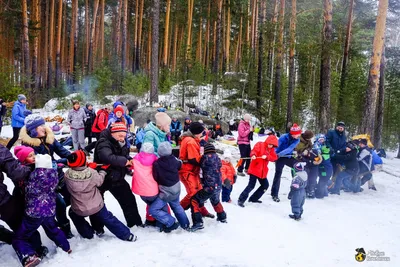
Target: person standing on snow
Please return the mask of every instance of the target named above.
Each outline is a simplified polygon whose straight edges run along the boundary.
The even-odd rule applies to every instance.
[[[93,110],[93,105],[89,103],[87,103],[85,108],[84,109],[87,119],[85,122],[85,137],[89,138],[88,139],[88,144],[91,144],[92,142],[92,137],[94,136],[92,132],[92,127],[94,123],[96,115],[94,108]]]
[[[314,143],[313,148],[319,150],[322,157],[322,161],[318,169],[318,174],[319,178],[315,195],[316,198],[321,199],[327,196],[328,196],[327,185],[328,187],[328,182],[332,176],[333,172],[333,169],[330,158],[330,148],[326,146],[325,141],[327,140],[326,139],[325,135],[321,134],[317,134],[316,139]]]
[[[335,129],[329,130],[326,136],[326,142],[327,146],[331,149],[331,153],[334,154],[342,154],[345,152],[347,139],[345,131],[345,123],[343,122],[338,122]],[[338,170],[338,166],[344,163],[337,158],[333,158],[333,156],[331,160],[333,168],[333,173],[335,174]]]
[[[0,136],[1,134],[3,123],[3,118],[6,114],[7,110],[6,104],[3,99],[0,99]]]
[[[239,206],[244,207],[244,203],[247,199],[249,194],[254,188],[257,180],[260,182],[260,186],[253,194],[250,198],[248,202],[259,203],[263,202],[259,200],[268,189],[269,185],[267,177],[268,171],[268,163],[271,162],[276,161],[278,158],[275,152],[275,149],[278,145],[278,140],[274,135],[270,135],[264,142],[258,142],[254,147],[250,154],[252,161],[251,159],[250,167],[248,172],[250,176],[248,185],[240,195],[239,197],[238,204]]]
[[[6,147],[10,150],[17,140],[18,140],[20,131],[21,129],[24,125],[24,120],[31,112],[26,109],[26,105],[27,103],[25,95],[21,94],[19,95],[18,96],[18,100],[14,102],[14,103],[11,114],[12,115],[11,120],[11,124],[13,131],[13,136],[8,143]]]
[[[236,171],[230,161],[232,157],[233,156],[229,153],[224,153],[223,158],[221,161],[222,165],[221,169],[222,183],[222,189],[221,198],[222,202],[226,202],[230,203],[232,202],[231,197],[231,193],[233,190],[233,184],[235,184],[237,179]]]
[[[73,108],[69,111],[67,120],[70,125],[72,138],[73,142],[73,148],[75,151],[79,149],[84,149],[86,145],[85,144],[85,125],[87,118],[86,114],[83,108],[80,107],[80,102],[76,100],[72,100]]]
[[[300,141],[299,139],[301,134],[301,128],[296,124],[292,124],[294,125],[290,128],[290,132],[282,135],[281,136],[278,141],[278,146],[275,150],[276,154],[277,152],[278,159],[276,162],[276,166],[274,178],[272,187],[271,192],[272,199],[276,202],[280,202],[278,195],[279,193],[281,177],[283,169],[285,165],[291,168],[296,163],[296,159],[293,156],[293,152],[296,147]]]
[[[250,156],[251,148],[250,141],[252,140],[253,128],[250,124],[250,122],[252,118],[250,114],[245,114],[243,118],[244,119],[240,121],[238,128],[238,132],[237,145],[238,143],[241,158],[249,158]],[[243,174],[243,169],[247,173],[250,163],[250,159],[245,159],[242,163],[238,168],[236,173],[240,176],[245,176],[244,172]]]
[[[299,221],[303,213],[303,207],[305,202],[306,194],[305,190],[307,183],[308,177],[307,173],[304,168],[305,163],[301,162],[297,162],[293,167],[295,174],[294,178],[292,179],[291,186],[291,202],[292,214],[289,215],[290,218]]]

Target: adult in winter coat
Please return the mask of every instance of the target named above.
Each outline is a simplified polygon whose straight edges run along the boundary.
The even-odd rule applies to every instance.
[[[108,123],[109,113],[111,112],[111,108],[110,107],[106,107],[98,111],[93,123],[91,130],[92,133],[96,139],[96,141],[89,144],[84,148],[84,152],[88,155],[95,147],[96,146],[96,142],[100,139],[100,134],[103,130],[107,128]]]
[[[85,125],[87,118],[86,114],[83,108],[80,107],[80,105],[79,101],[75,100],[71,103],[73,103],[73,108],[69,111],[67,120],[70,125],[71,132],[73,143],[73,147],[75,151],[79,149],[84,149],[86,145],[85,144]]]
[[[85,122],[85,137],[89,138],[88,139],[88,144],[92,143],[92,137],[94,136],[92,132],[92,129],[96,116],[95,110],[93,109],[93,105],[89,103],[87,103],[85,108],[84,109],[85,113],[87,118]]]
[[[6,115],[7,109],[6,105],[3,99],[0,99],[0,134],[1,134],[3,123],[3,117]]]
[[[331,153],[336,154],[340,154],[345,152],[346,148],[346,144],[347,140],[345,130],[345,123],[343,122],[338,122],[335,129],[329,130],[326,136],[326,142],[327,146],[331,149]],[[338,169],[338,165],[342,164],[344,163],[337,158],[332,157],[331,161],[333,166],[334,172],[335,173],[336,173]]]
[[[8,149],[11,149],[12,147],[18,139],[21,128],[24,126],[24,120],[26,116],[30,113],[26,108],[26,103],[27,103],[25,95],[20,94],[19,96],[18,94],[18,100],[14,102],[14,103],[11,114],[11,124],[13,131],[13,136],[8,143],[7,146]]]
[[[226,223],[227,216],[220,201],[220,195],[222,183],[221,174],[220,170],[222,165],[221,161],[216,153],[215,147],[212,144],[208,143],[204,145],[204,154],[201,158],[200,163],[201,170],[203,175],[202,180],[203,188],[196,193],[191,200],[191,208],[193,224],[192,229],[194,231],[198,230],[203,229],[203,222],[202,218],[201,207],[204,207],[204,203],[209,199],[214,209],[217,214],[217,221],[224,223]]]
[[[176,115],[173,115],[172,117],[172,121],[170,127],[170,131],[172,140],[178,145],[180,135],[181,135],[182,130],[182,126],[180,121],[178,120]]]
[[[21,129],[20,136],[21,142],[23,145],[32,147],[36,154],[46,154],[51,156],[53,162],[59,162],[66,163],[66,159],[71,153],[58,142],[49,126],[45,125],[45,121],[40,115],[32,114],[25,118],[25,126]],[[70,229],[70,223],[66,214],[66,208],[70,203],[70,196],[64,184],[64,174],[61,166],[58,170],[58,179],[59,177],[58,192],[62,195],[57,195],[56,216],[57,222],[68,238],[74,237],[73,236]],[[54,154],[58,155],[60,159],[55,161]]]
[[[318,150],[322,157],[322,161],[318,168],[318,174],[319,178],[315,193],[315,198],[321,199],[328,195],[327,186],[330,179],[333,173],[333,169],[330,158],[330,148],[325,144],[326,139],[325,135],[321,134],[317,134],[316,139],[312,148]]]
[[[275,152],[275,149],[278,145],[278,140],[274,135],[270,135],[264,142],[258,142],[252,150],[250,154],[252,160],[248,171],[249,175],[249,182],[247,186],[244,190],[239,196],[238,205],[244,208],[244,203],[247,199],[249,194],[254,188],[257,180],[260,182],[260,186],[253,194],[250,198],[248,202],[259,203],[263,202],[259,200],[268,189],[269,185],[267,177],[268,171],[268,163],[271,162],[276,161],[278,158]]]
[[[11,196],[8,191],[7,187],[4,183],[4,172],[9,179],[16,185],[25,182],[28,178],[31,172],[30,168],[19,164],[18,162],[7,148],[0,144],[0,220],[4,221],[14,232],[20,227],[24,213],[24,198],[20,198],[17,196]],[[40,232],[35,231],[30,238],[29,241],[37,252],[41,247]],[[0,240],[9,244],[11,244],[12,238],[13,237],[12,233],[4,228],[0,228]]]
[[[122,123],[115,123],[110,129],[106,129],[101,132],[100,137],[96,144],[94,157],[94,161],[99,164],[109,165],[104,183],[100,188],[100,191],[104,194],[105,191],[109,191],[115,197],[122,209],[128,226],[129,228],[135,225],[140,226],[142,225],[142,221],[138,211],[136,200],[135,196],[132,193],[129,185],[125,179],[125,176],[128,172],[128,167],[132,167],[132,159],[129,155],[129,149],[126,144],[126,137],[127,131],[126,126]]]
[[[145,135],[143,140],[143,144],[146,143],[150,143],[153,145],[155,153],[157,156],[158,147],[161,142],[167,141],[167,133],[170,131],[171,119],[165,112],[159,112],[155,114],[155,123],[151,122],[145,127]]]
[[[160,157],[153,165],[153,174],[154,180],[158,183],[159,191],[159,198],[168,203],[172,210],[180,225],[184,229],[189,229],[189,221],[186,214],[184,210],[180,204],[180,197],[181,187],[178,172],[182,165],[182,161],[178,160],[172,154],[172,148],[170,142],[161,142],[158,148],[158,153]]]
[[[84,218],[89,215],[90,220],[103,224],[115,235],[120,239],[126,241],[135,241],[136,238],[125,225],[121,222],[109,211],[107,209],[101,194],[98,188],[102,185],[106,173],[103,169],[98,172],[96,170],[86,167],[86,156],[83,151],[77,151],[68,156],[68,165],[70,168],[65,172],[66,181],[66,185],[71,195],[71,207],[69,213],[70,217],[74,223],[78,232],[82,237],[90,239],[93,238],[95,231],[98,236],[104,234],[104,230],[102,228],[98,229],[94,229]],[[96,226],[93,222],[92,224]]]
[[[253,130],[253,126],[252,128],[250,124],[251,118],[252,118],[250,114],[245,114],[242,121],[240,121],[238,128],[238,135],[237,142],[239,147],[240,153],[241,158],[249,158],[250,156],[251,148],[250,141]],[[246,159],[244,160],[243,160],[241,165],[237,169],[239,177],[240,176],[246,176],[243,172],[244,169],[247,173],[250,163],[250,159]]]
[[[334,187],[330,189],[330,193],[340,195],[340,191],[342,186],[342,181],[345,188],[349,189],[353,189],[353,187],[350,183],[351,177],[358,175],[359,171],[359,166],[357,158],[357,149],[356,145],[352,142],[347,142],[345,151],[338,154],[334,153],[331,158],[337,160],[335,161],[343,162],[345,166],[345,170],[341,171],[337,176],[335,182]],[[359,190],[359,185],[354,187],[355,191]]]
[[[278,146],[275,150],[276,154],[277,152],[278,159],[276,162],[276,166],[274,178],[272,187],[271,192],[272,197],[275,202],[279,202],[280,200],[278,196],[279,192],[281,177],[283,169],[285,165],[292,168],[296,161],[293,156],[293,152],[296,147],[300,141],[299,139],[301,134],[301,128],[296,124],[292,124],[294,125],[290,128],[290,132],[281,136],[278,141]]]
[[[180,152],[179,157],[183,162],[182,168],[179,170],[179,174],[180,180],[185,187],[187,194],[180,202],[181,206],[186,210],[191,207],[191,200],[194,195],[202,188],[200,181],[200,163],[201,159],[200,148],[200,141],[205,138],[203,137],[204,128],[202,124],[198,122],[192,122],[188,130],[182,134],[182,140],[180,148]],[[209,217],[214,218],[214,216],[210,214],[203,205],[200,209],[201,215]]]

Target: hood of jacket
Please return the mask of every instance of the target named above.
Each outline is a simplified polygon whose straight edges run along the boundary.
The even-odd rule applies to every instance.
[[[92,173],[89,168],[85,167],[80,167],[78,168],[69,169],[67,170],[68,176],[68,178],[72,180],[87,180],[92,178]]]
[[[21,142],[30,146],[32,146],[36,147],[41,145],[41,138],[33,138],[30,136],[29,136],[26,128],[25,125],[22,129],[21,127],[20,136]],[[54,143],[55,137],[53,133],[53,132],[49,126],[45,125],[45,129],[46,135],[44,138],[45,138],[45,143],[50,145]]]
[[[143,165],[146,166],[152,166],[155,161],[157,160],[157,156],[155,154],[151,154],[143,152],[140,152],[133,158],[138,161]]]
[[[269,145],[271,144],[272,145],[275,147],[278,147],[278,140],[276,136],[274,135],[269,135],[265,141],[266,144]]]
[[[160,140],[165,140],[166,136],[166,133],[162,131],[152,122],[150,123],[145,127],[145,131],[146,133],[150,131],[151,132],[152,132],[157,135]]]

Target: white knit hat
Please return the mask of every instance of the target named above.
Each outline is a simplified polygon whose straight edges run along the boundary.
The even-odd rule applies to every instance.
[[[35,167],[38,168],[52,169],[53,167],[52,159],[50,155],[46,154],[45,155],[39,154],[37,154],[35,158]]]
[[[154,147],[152,143],[146,142],[147,143],[143,143],[141,147],[140,151],[143,152],[151,154],[155,153],[154,152]]]

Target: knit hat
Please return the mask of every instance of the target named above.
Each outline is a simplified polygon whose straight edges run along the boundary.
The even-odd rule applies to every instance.
[[[368,140],[364,138],[362,139],[361,140],[360,138],[359,143],[364,145],[367,146],[368,144]]]
[[[215,153],[216,151],[214,146],[210,143],[206,143],[204,147],[204,154],[206,154]]]
[[[201,123],[197,122],[192,122],[189,127],[190,132],[195,135],[202,133],[204,131],[204,127]]]
[[[295,122],[292,127],[290,129],[290,134],[293,135],[297,135],[301,134],[301,129]]]
[[[118,122],[113,124],[112,123],[111,129],[111,133],[122,132],[127,132],[127,127],[124,123],[120,122]]]
[[[323,139],[325,141],[326,140],[326,136],[323,134],[317,134],[316,137],[317,142],[319,139]]]
[[[28,116],[27,116],[24,121],[27,131],[30,136],[34,138],[38,136],[37,135],[36,128],[42,125],[45,125],[45,121],[40,115],[36,114],[32,114]]]
[[[46,154],[45,155],[39,154],[37,154],[35,158],[35,167],[38,168],[52,169],[53,167],[52,159],[50,155]]]
[[[178,119],[178,116],[176,115],[172,115],[172,119]]]
[[[69,155],[68,157],[67,155],[67,162],[68,166],[72,168],[85,166],[86,164],[86,154],[81,150],[77,150]]]
[[[114,112],[115,115],[119,110],[122,114],[124,114],[124,110],[122,106],[118,105],[120,106],[118,106],[115,108],[114,109],[113,113]]]
[[[166,142],[161,142],[158,147],[158,151],[157,149],[158,154],[160,157],[164,156],[168,156],[172,154],[172,147],[170,143],[165,141]]]
[[[116,101],[113,105],[114,110],[117,106],[121,106],[123,107],[126,105],[121,101]]]
[[[87,103],[86,106],[86,108],[89,108],[90,106],[94,107],[93,106],[91,103]]]
[[[19,94],[17,97],[18,101],[26,100],[26,96],[23,94]]]
[[[302,136],[305,140],[309,140],[312,139],[314,135],[312,131],[308,130],[306,130],[303,134],[302,132]]]
[[[154,147],[152,143],[146,142],[147,143],[143,143],[140,150],[142,152],[144,152],[149,154],[153,154],[154,152]]]
[[[338,126],[343,127],[345,127],[345,123],[342,121],[341,121],[336,124],[337,128]]]
[[[34,149],[30,147],[24,146],[16,146],[14,149],[14,153],[15,155],[21,163],[24,163],[26,159],[31,152],[34,152]]]
[[[167,113],[163,112],[159,112],[155,114],[156,125],[159,126],[163,126],[170,125],[171,123],[171,119],[168,115]]]
[[[304,162],[298,162],[294,164],[293,167],[293,168],[296,173],[298,172],[305,171],[305,167],[306,163]]]

